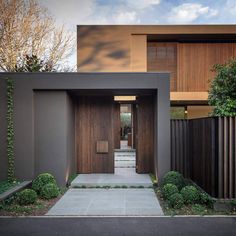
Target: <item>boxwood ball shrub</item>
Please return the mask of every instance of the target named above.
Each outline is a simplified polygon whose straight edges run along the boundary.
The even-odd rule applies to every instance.
[[[59,194],[59,189],[55,183],[49,183],[45,185],[44,185],[41,190],[40,193],[40,197],[46,199],[51,199],[57,197]]]
[[[175,171],[171,171],[169,172],[164,176],[162,180],[162,184],[161,185],[163,186],[167,184],[172,184],[176,185],[179,190],[180,190],[184,187],[185,183],[184,178],[181,174]]]
[[[167,184],[163,186],[162,190],[162,194],[164,199],[169,199],[171,195],[172,195],[179,192],[177,186],[173,184]]]
[[[206,193],[205,192],[201,192],[203,193],[200,193],[199,197],[200,199],[200,203],[203,204],[208,205],[212,205],[214,201],[213,198]]]
[[[43,173],[39,175],[35,178],[35,179],[32,184],[32,188],[37,192],[40,193],[41,190],[43,186],[45,186],[47,184],[51,183],[56,184],[56,180],[55,180],[54,176],[48,173]]]
[[[183,196],[179,193],[174,193],[174,194],[170,196],[169,201],[168,201],[170,206],[176,209],[180,209],[182,206],[183,208],[184,202]]]
[[[21,205],[26,205],[33,204],[35,203],[37,199],[37,195],[36,191],[35,191],[31,189],[26,189],[22,191],[18,194],[17,198],[17,202]]]
[[[193,186],[188,186],[184,187],[181,191],[182,192],[180,192],[183,197],[185,203],[188,204],[198,203],[200,200],[200,194],[197,188]]]

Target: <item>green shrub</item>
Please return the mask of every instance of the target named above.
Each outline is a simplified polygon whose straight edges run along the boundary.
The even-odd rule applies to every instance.
[[[51,183],[56,184],[56,180],[55,180],[54,176],[48,173],[43,173],[39,175],[38,175],[35,180],[34,180],[32,184],[32,188],[37,192],[40,193],[41,190],[43,186],[45,186],[47,184]]]
[[[40,197],[46,199],[51,199],[57,197],[59,194],[59,189],[56,184],[52,183],[47,183],[49,184],[44,185],[41,190],[40,193]]]
[[[205,211],[207,211],[205,206],[198,204],[193,204],[191,208],[194,214],[203,215],[207,212]]]
[[[199,198],[200,196],[200,203],[203,204],[208,205],[212,205],[213,203],[213,198],[206,193],[205,192],[201,192]]]
[[[18,194],[17,198],[17,202],[21,205],[26,205],[33,204],[35,203],[37,199],[37,195],[36,191],[35,191],[31,189],[26,189],[22,191]]]
[[[163,177],[161,185],[162,186],[166,185],[167,183],[176,185],[179,190],[180,190],[184,187],[185,183],[184,178],[181,174],[175,171],[171,171],[169,172]]]
[[[177,186],[173,184],[168,184],[164,185],[161,191],[162,191],[162,194],[164,199],[169,199],[171,195],[172,195],[179,192]]]
[[[180,192],[183,197],[185,203],[189,204],[198,203],[200,199],[200,194],[196,187],[192,186],[188,186],[184,187],[181,191],[182,192]]]
[[[215,77],[211,82],[208,99],[209,101],[209,105],[213,106],[214,108],[212,116],[236,116],[236,98],[235,100],[236,94],[236,59],[232,59],[230,60],[224,64],[217,64],[213,66],[213,70],[215,73]]]
[[[183,196],[179,193],[175,193],[171,195],[169,199],[169,201],[168,201],[170,206],[176,209],[180,209],[182,206],[183,208],[184,202]]]
[[[232,199],[234,200],[231,200],[231,204],[235,207],[236,207],[236,199]]]

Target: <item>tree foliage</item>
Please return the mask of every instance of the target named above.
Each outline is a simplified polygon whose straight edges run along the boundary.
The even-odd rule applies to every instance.
[[[63,26],[57,26],[54,19],[52,18],[47,9],[42,7],[36,0],[0,0],[0,71],[15,71],[17,62],[26,55],[32,56],[35,55],[45,62],[49,63],[54,68],[71,55],[73,48],[73,43],[74,39],[72,34],[65,30]]]
[[[46,62],[48,61],[44,62],[44,61],[39,59],[36,55],[28,56],[30,55],[25,55],[24,58],[20,58],[15,66],[15,71],[18,72],[50,72],[54,71],[54,69],[50,62]]]
[[[216,74],[215,78],[212,80],[209,92],[209,96],[208,97],[209,101],[209,105],[214,106],[213,114],[211,115],[218,116],[236,116],[236,60],[234,59],[235,60],[231,60],[225,64],[218,64],[214,65],[213,70]]]

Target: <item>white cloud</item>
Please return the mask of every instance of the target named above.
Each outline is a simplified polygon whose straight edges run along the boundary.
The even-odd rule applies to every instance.
[[[49,9],[51,13],[55,16],[57,20],[71,26],[75,29],[76,25],[83,24],[132,24],[140,22],[137,11],[127,7],[124,3],[118,4],[115,8],[108,4],[106,5],[99,5],[96,0],[66,0],[68,1],[60,0],[37,0]],[[151,4],[155,4],[161,0],[146,0],[148,2]],[[140,6],[144,7],[145,0],[141,0],[137,0],[140,4]],[[136,1],[132,1],[133,3]]]
[[[226,4],[225,5],[226,10],[228,10],[230,14],[235,15],[236,15],[236,1],[234,0],[227,0]]]
[[[217,15],[218,13],[218,11],[210,8],[211,7],[205,6],[201,5],[203,4],[193,3],[184,3],[184,4],[177,6],[173,8],[172,9],[168,18],[168,21],[171,23],[190,23],[192,22],[201,16],[212,17]]]
[[[113,19],[114,23],[121,24],[125,24],[138,23],[140,21],[137,17],[137,13],[133,11],[125,12],[126,11],[122,11],[117,13],[113,16]]]
[[[142,9],[152,6],[160,4],[161,0],[126,0],[127,4],[132,8],[138,9]]]

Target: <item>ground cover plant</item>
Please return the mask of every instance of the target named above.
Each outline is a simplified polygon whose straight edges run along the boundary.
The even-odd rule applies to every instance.
[[[4,192],[17,185],[19,182],[14,181],[14,182],[5,181],[1,181],[0,184],[0,194]]]

